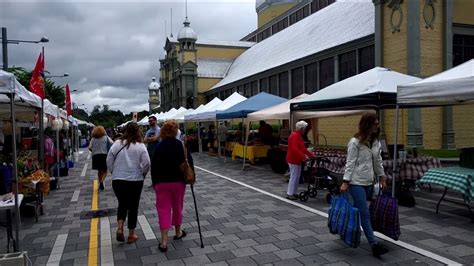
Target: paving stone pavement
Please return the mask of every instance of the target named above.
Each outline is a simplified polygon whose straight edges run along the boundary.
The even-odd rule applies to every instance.
[[[205,247],[201,249],[192,196],[189,187],[186,192],[183,227],[187,230],[188,236],[181,240],[170,242],[168,252],[162,254],[157,247],[160,234],[155,206],[155,195],[150,185],[150,178],[146,180],[141,199],[137,232],[139,239],[135,244],[123,244],[115,241],[116,217],[112,216],[100,219],[98,262],[107,265],[250,265],[272,264],[280,265],[321,264],[366,264],[421,264],[436,265],[441,263],[390,243],[385,243],[391,251],[381,259],[373,258],[364,236],[360,247],[356,249],[348,247],[336,236],[328,232],[325,218],[303,209],[201,170],[197,170],[198,182],[195,189]],[[88,262],[90,227],[91,219],[81,219],[80,214],[91,209],[92,193],[92,184],[95,174],[90,168],[90,160],[86,159],[88,152],[83,151],[75,168],[70,169],[70,175],[61,179],[61,189],[52,191],[45,199],[45,215],[41,216],[36,224],[33,217],[22,217],[22,249],[27,251],[33,265],[44,265],[59,259],[60,265],[82,265]],[[402,229],[402,240],[416,246],[436,253],[461,263],[474,262],[474,228],[469,220],[451,213],[437,215],[432,211],[417,208],[413,209],[401,208],[400,214]],[[281,176],[272,172],[268,167],[252,167],[247,171],[242,171],[240,163],[228,160],[225,164],[207,156],[194,154],[195,165],[277,195],[284,195],[286,188]],[[105,191],[99,193],[99,209],[116,208],[117,203],[108,179]],[[327,212],[327,206],[320,195],[315,199],[311,199],[304,205]],[[6,241],[0,241],[0,250],[6,250]],[[86,162],[87,169],[85,178],[80,176]],[[72,197],[80,191],[77,201],[71,201]],[[5,232],[1,229],[0,238],[6,239]],[[426,209],[431,207],[427,201]]]

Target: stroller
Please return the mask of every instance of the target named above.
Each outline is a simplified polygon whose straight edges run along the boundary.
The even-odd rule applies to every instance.
[[[326,196],[326,200],[329,205],[332,199],[333,195],[338,195],[339,193],[337,178],[331,176],[326,166],[330,163],[329,159],[326,157],[319,157],[319,156],[314,159],[312,159],[306,162],[302,171],[302,175],[306,182],[308,183],[307,190],[300,193],[299,196],[300,201],[306,202],[310,198],[308,197],[315,198],[318,193],[317,188],[326,189],[330,192]]]

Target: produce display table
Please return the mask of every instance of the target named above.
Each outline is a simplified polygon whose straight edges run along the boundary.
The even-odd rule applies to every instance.
[[[255,163],[255,159],[267,157],[267,153],[268,151],[271,147],[267,145],[248,145],[246,149],[246,153],[245,158],[249,160],[252,164]],[[236,143],[232,152],[232,159],[235,160],[237,156],[238,157],[244,158],[244,152],[245,146],[238,143]]]
[[[10,251],[10,245],[14,246],[13,247],[13,252],[17,252],[16,247],[16,240],[13,235],[12,216],[12,211],[15,207],[15,201],[13,197],[12,199],[5,201],[0,201],[0,211],[5,211],[6,213],[6,218],[7,240],[7,253],[11,252]],[[23,198],[23,194],[18,194],[18,206],[20,206],[22,202]]]

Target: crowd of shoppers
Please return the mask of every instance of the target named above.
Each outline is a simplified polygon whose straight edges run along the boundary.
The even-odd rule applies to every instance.
[[[93,169],[98,170],[98,178],[100,185],[100,190],[104,190],[104,181],[108,170],[112,176],[112,187],[118,202],[116,240],[125,243],[124,226],[126,220],[129,232],[126,243],[135,243],[138,239],[135,230],[137,222],[139,204],[145,178],[150,170],[152,184],[156,197],[156,207],[161,237],[158,248],[162,252],[167,252],[169,243],[169,232],[174,227],[175,234],[173,240],[180,240],[187,235],[186,231],[182,228],[184,199],[186,185],[184,175],[179,166],[187,160],[194,169],[193,160],[190,154],[186,152],[186,144],[179,139],[181,134],[178,123],[174,121],[166,121],[160,129],[155,116],[149,116],[150,128],[143,137],[140,129],[136,123],[129,123],[121,135],[113,143],[107,135],[103,127],[99,126],[92,131],[92,138],[89,148],[92,153]],[[340,191],[344,193],[348,192],[352,198],[354,207],[360,210],[361,224],[374,255],[379,256],[389,251],[376,241],[370,220],[368,201],[372,196],[373,183],[378,178],[381,188],[385,190],[386,182],[381,155],[381,145],[378,139],[380,131],[377,116],[373,114],[366,114],[361,117],[358,131],[348,144],[346,169]],[[288,138],[288,149],[286,158],[290,171],[290,178],[286,198],[295,201],[298,197],[298,185],[300,177],[302,163],[316,156],[309,152],[304,142],[304,136],[308,129],[308,122],[300,121],[295,124],[295,130]],[[212,141],[216,137],[221,142],[225,141],[223,136],[227,129],[223,123],[219,128],[216,136],[213,127],[209,127],[209,132],[214,135],[209,137]]]
[[[134,243],[139,239],[135,231],[137,223],[139,204],[145,178],[150,170],[154,189],[156,193],[156,206],[161,234],[161,240],[159,246],[159,251],[166,252],[169,243],[168,232],[174,225],[175,233],[174,240],[180,240],[188,234],[182,228],[182,212],[184,204],[184,197],[186,185],[184,181],[184,176],[179,167],[184,162],[186,158],[193,168],[193,162],[191,155],[185,152],[184,143],[180,140],[181,134],[176,121],[166,121],[160,129],[154,116],[149,117],[150,128],[144,136],[137,123],[128,123],[114,142],[107,136],[104,127],[98,126],[93,129],[89,149],[92,154],[93,169],[98,170],[99,189],[104,190],[104,182],[107,175],[107,171],[111,173],[112,187],[118,203],[117,212],[117,223],[116,240],[120,242]],[[123,230],[126,221],[129,233],[126,239]]]

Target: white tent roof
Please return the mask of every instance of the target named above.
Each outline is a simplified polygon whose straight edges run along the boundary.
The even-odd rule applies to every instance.
[[[397,103],[401,105],[424,106],[447,105],[452,105],[466,103],[472,103],[474,100],[474,59],[472,59],[460,65],[425,79],[411,84],[398,86]]]
[[[237,92],[235,92],[227,98],[225,100],[204,112],[197,114],[196,117],[197,120],[216,120],[216,116],[217,112],[223,111],[247,99],[247,98],[241,95]]]
[[[184,118],[185,116],[194,111],[195,110],[191,108],[181,113],[177,114],[176,114],[171,118],[169,119],[173,119],[177,121],[178,122],[184,122],[185,119]]]
[[[160,121],[164,121],[168,118],[167,117],[172,115],[178,110],[173,107],[174,108],[172,108],[167,112],[166,112],[163,114],[157,117],[157,120]]]
[[[421,80],[418,78],[380,67],[376,67],[372,69],[333,84],[323,89],[312,94],[300,101],[291,105],[292,110],[307,110],[311,109],[316,110],[331,109],[336,110],[347,109],[353,107],[363,107],[373,106],[378,107],[391,104],[394,105],[397,91],[397,86],[399,85],[412,83]],[[385,98],[380,98],[382,94]]]
[[[144,126],[149,125],[148,122],[148,116],[146,116],[139,121],[136,123],[140,126]]]
[[[15,93],[15,101],[18,102],[22,101],[32,106],[37,107],[41,107],[41,101],[40,97],[27,90],[25,87],[20,84],[13,74],[2,70],[0,70],[0,93],[3,94]]]
[[[217,88],[256,74],[288,63],[361,38],[374,34],[374,4],[370,1],[348,1],[346,2],[337,2],[330,5],[260,42],[256,44],[237,57],[230,68],[226,77],[210,89]]]
[[[46,114],[56,117],[58,116],[58,107],[50,102],[48,99],[45,99],[44,102],[44,108],[43,112]]]
[[[159,120],[163,121],[171,119],[176,115],[178,115],[185,112],[186,110],[187,112],[187,109],[181,106],[177,111],[176,109],[174,110],[169,112],[160,119]]]
[[[188,110],[186,108],[182,107],[181,107],[175,112],[174,113],[174,114],[168,116],[167,119],[168,120],[172,120],[176,118],[177,117],[179,117],[183,116],[184,113],[187,113]]]
[[[203,109],[204,107],[205,109],[205,105],[202,104],[199,106],[194,110],[190,112],[184,116],[185,118],[186,121],[188,116],[188,118],[202,111]]]
[[[291,103],[299,102],[309,96],[308,94],[302,94],[292,99],[277,105],[264,109],[248,114],[247,119],[248,121],[269,120],[281,120],[290,119],[290,107]],[[357,114],[367,112],[364,110],[353,110],[349,111],[311,111],[295,112],[296,119],[317,118],[328,117],[343,116]]]
[[[201,108],[201,110],[198,110],[199,108],[189,114],[185,116],[185,120],[190,121],[198,121],[197,116],[198,118],[199,114],[207,112],[209,110],[217,105],[223,101],[216,97],[215,98]]]

